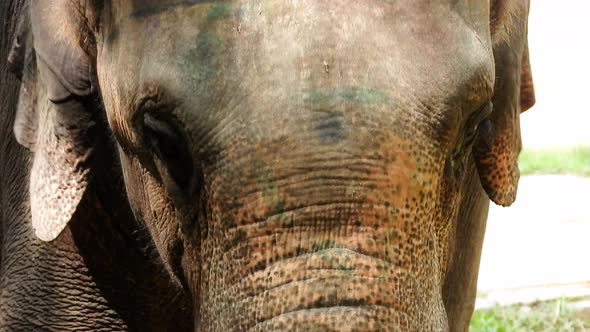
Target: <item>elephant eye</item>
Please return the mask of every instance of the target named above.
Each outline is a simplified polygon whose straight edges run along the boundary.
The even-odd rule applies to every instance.
[[[463,172],[464,163],[463,158],[467,152],[471,151],[471,148],[477,136],[478,129],[486,120],[492,112],[493,108],[491,101],[488,101],[468,117],[464,125],[464,133],[458,140],[457,144],[452,152],[451,159],[456,178]]]
[[[185,134],[178,120],[169,114],[157,114],[154,112],[145,112],[143,120],[145,141],[154,157],[154,161],[160,175],[165,186],[173,199],[180,202],[184,202],[192,196],[196,187],[195,174],[195,170],[192,158]]]
[[[463,146],[470,147],[475,139],[478,127],[483,121],[489,117],[493,110],[493,104],[490,102],[485,103],[480,109],[471,115],[468,119],[465,125],[465,129],[466,129],[464,138],[463,142]]]

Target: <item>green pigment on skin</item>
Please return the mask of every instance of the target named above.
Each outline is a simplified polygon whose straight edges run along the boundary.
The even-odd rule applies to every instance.
[[[347,246],[340,245],[334,241],[326,240],[319,242],[314,243],[312,247],[312,251],[317,258],[321,259],[321,261],[333,266],[337,270],[346,275],[352,275],[356,271],[356,267],[352,264],[350,256],[345,254],[343,251]],[[326,249],[331,249],[329,251]]]
[[[378,104],[386,102],[388,98],[382,91],[372,89],[362,88],[349,88],[345,89],[340,89],[336,91],[337,96],[342,99],[347,101],[356,103],[361,104]]]
[[[284,212],[286,205],[285,201],[278,197],[278,193],[275,193],[275,195],[271,213],[276,215],[281,213]]]
[[[230,12],[230,6],[226,4],[215,4],[210,7],[208,11],[207,16],[208,20],[215,20],[221,18],[227,17]]]
[[[342,88],[327,92],[316,90],[309,91],[304,93],[303,98],[304,102],[308,104],[320,106],[321,107],[327,104],[336,104],[345,103],[357,105],[374,105],[383,104],[389,102],[390,100],[386,93],[382,91],[368,88]]]
[[[312,243],[312,251],[315,252],[333,248],[337,245],[336,244],[335,242],[331,240],[321,240]],[[328,255],[325,254],[321,256],[324,259],[328,258],[331,262],[334,258],[334,257],[328,254]]]
[[[288,215],[284,213],[287,205],[280,192],[273,180],[272,171],[261,162],[256,162],[258,168],[263,170],[257,179],[257,182],[264,200],[268,203],[270,209],[269,213],[273,216],[278,216],[279,221],[283,226],[292,227],[292,221]]]
[[[194,47],[188,51],[186,55],[181,59],[179,64],[181,68],[181,72],[185,73],[190,79],[191,84],[197,88],[202,88],[217,75],[217,54],[221,44],[221,40],[216,36],[207,32],[199,33]]]
[[[287,228],[292,228],[293,226],[293,222],[292,217],[290,217],[286,215],[283,214],[281,217],[281,223],[282,227]]]

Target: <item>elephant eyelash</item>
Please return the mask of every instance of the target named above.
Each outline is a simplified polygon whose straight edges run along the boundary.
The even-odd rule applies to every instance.
[[[162,120],[148,112],[144,113],[144,131],[148,137],[147,142],[151,147],[160,159],[165,159],[176,158],[178,155],[177,150],[182,143],[183,137],[179,134],[175,124],[171,123],[170,121]],[[171,149],[162,149],[165,147],[173,148]]]
[[[138,97],[135,102],[135,111],[131,121],[136,131],[145,139],[146,137],[145,129],[149,128],[148,123],[154,126],[154,129],[166,130],[167,126],[169,135],[173,134],[170,128],[178,129],[179,133],[181,127],[178,120],[172,114],[177,107],[177,105],[162,89],[155,85],[148,85]],[[165,126],[164,122],[172,123],[170,125]],[[145,140],[145,144],[149,145],[149,140]]]
[[[141,114],[145,112],[151,112],[168,111],[172,109],[176,108],[177,104],[173,98],[160,86],[156,84],[147,84],[142,88],[140,93],[137,96],[135,103],[135,109],[137,110],[137,114]]]
[[[491,101],[490,101],[485,104],[477,111],[468,118],[466,125],[466,129],[464,141],[464,146],[471,146],[471,145],[475,139],[476,134],[479,126],[482,122],[490,116],[493,111],[493,105]]]
[[[196,186],[195,179],[195,170],[188,143],[187,136],[182,129],[179,121],[168,112],[157,113],[151,112],[144,112],[143,117],[143,127],[144,141],[154,158],[154,162],[163,183],[174,200],[178,202],[183,202],[190,198],[194,192]]]
[[[453,150],[451,158],[454,160],[459,160],[471,147],[476,139],[478,130],[480,125],[490,116],[493,111],[493,105],[490,100],[483,105],[475,112],[470,115],[465,122],[463,132],[463,136],[459,140],[454,150]]]

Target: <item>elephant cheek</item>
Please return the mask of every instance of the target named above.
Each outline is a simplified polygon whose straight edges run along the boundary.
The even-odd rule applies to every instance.
[[[137,158],[127,156],[124,152],[120,151],[120,157],[128,200],[137,222],[142,226],[142,232],[148,232],[158,253],[157,259],[161,260],[163,266],[175,287],[181,289],[186,285],[182,264],[184,247],[180,237],[178,222],[177,211],[167,195],[163,186],[149,171],[145,169]]]

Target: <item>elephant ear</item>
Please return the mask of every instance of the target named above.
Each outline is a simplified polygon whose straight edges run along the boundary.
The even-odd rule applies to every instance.
[[[24,71],[25,71],[24,64],[25,64],[27,55],[30,55],[31,46],[32,38],[31,40],[30,21],[28,2],[25,2],[21,11],[21,17],[19,17],[16,28],[15,35],[8,57],[7,62],[8,69],[14,74],[16,75],[19,80],[22,80]]]
[[[32,35],[30,29],[30,22],[28,16],[28,11],[25,10],[23,17],[19,20],[18,29],[8,60],[9,68],[21,81],[17,111],[13,128],[16,139],[19,143],[30,150],[34,150],[37,138],[38,116],[36,109],[38,81],[37,68],[35,58],[35,53],[32,47]]]
[[[95,106],[91,78],[92,68],[90,58],[80,40],[86,40],[79,36],[84,29],[78,22],[82,22],[78,9],[68,0],[40,0],[29,3],[32,47],[27,50],[23,66],[23,79],[14,130],[17,139],[20,143],[34,152],[33,161],[30,177],[30,192],[32,224],[36,236],[43,241],[52,241],[63,231],[74,214],[85,192],[89,182],[91,160],[93,148]]]
[[[521,147],[520,124],[519,119],[520,113],[532,107],[535,101],[533,85],[528,53],[527,32],[528,0],[496,0],[496,5],[502,7],[494,11],[498,15],[492,23],[492,36],[496,73],[493,101],[494,109],[489,118],[480,125],[473,148],[473,154],[482,185],[491,200],[499,205],[508,206],[512,204],[516,198],[516,194],[520,175],[517,162]]]

